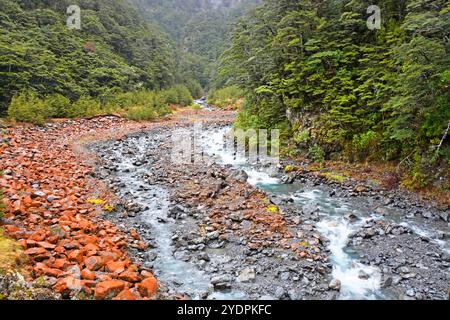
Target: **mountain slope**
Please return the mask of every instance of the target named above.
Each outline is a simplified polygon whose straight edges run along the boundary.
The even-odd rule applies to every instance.
[[[43,0],[27,1],[0,0],[0,87],[0,112],[5,110],[12,96],[26,89],[33,89],[42,95],[59,93],[74,100],[84,95],[96,97],[119,91],[131,91],[141,88],[155,89],[172,85],[174,81],[175,67],[174,54],[169,41],[163,34],[140,17],[136,8],[122,0],[80,1],[65,0],[56,2]],[[78,4],[82,11],[82,30],[69,30],[66,26],[67,16],[66,12],[68,5]]]
[[[137,5],[149,22],[158,24],[173,38],[181,52],[181,61],[186,73],[190,73],[206,87],[215,71],[214,64],[228,43],[233,24],[250,9],[260,2],[260,0],[139,0],[128,0],[132,3]]]

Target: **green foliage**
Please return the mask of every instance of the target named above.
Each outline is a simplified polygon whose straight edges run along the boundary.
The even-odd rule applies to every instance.
[[[194,102],[191,94],[187,87],[183,85],[178,85],[174,87],[174,91],[175,89],[177,93],[177,99],[176,104],[183,106],[190,106]]]
[[[86,96],[82,96],[82,97],[73,103],[72,107],[69,113],[69,117],[74,118],[86,117],[90,117],[98,115],[102,113],[102,109],[101,104],[98,100]]]
[[[300,145],[301,144],[307,144],[309,143],[311,138],[308,130],[303,130],[299,131],[298,130],[295,134],[294,132],[293,138],[296,143]]]
[[[23,122],[28,122],[36,124],[41,125],[43,124],[47,116],[44,101],[39,98],[37,94],[33,91],[29,90],[22,93],[13,97],[10,106],[8,110],[8,117],[12,120]]]
[[[146,106],[141,106],[138,106],[130,108],[127,112],[125,116],[129,119],[137,121],[146,121],[153,120],[157,118],[157,114],[153,108]]]
[[[238,86],[232,85],[234,86],[223,87],[225,88],[211,90],[209,93],[207,103],[216,106],[220,107],[235,106],[238,102],[243,96],[243,92]]]
[[[320,162],[324,160],[325,158],[325,153],[323,149],[318,145],[313,145],[309,147],[308,154],[307,154],[309,159],[315,162]]]
[[[230,32],[235,21],[246,13],[249,9],[254,7],[260,0],[233,1],[225,0],[205,1],[191,0],[130,0],[138,6],[145,17],[152,23],[157,23],[173,38],[177,48],[177,61],[180,67],[178,76],[182,79],[191,78],[199,82],[204,89],[215,81],[217,85],[223,86],[223,79],[219,79],[215,71],[216,67],[216,61],[229,41]],[[198,95],[191,91],[194,98],[199,98],[204,95]],[[185,81],[177,81],[185,84],[190,87]]]
[[[171,104],[179,105],[185,107],[190,105],[193,103],[193,99],[189,90],[183,85],[178,85],[168,90],[167,90],[163,93],[164,97],[166,103]]]
[[[189,79],[185,81],[185,85],[188,90],[189,90],[190,94],[194,99],[198,99],[202,98],[205,94],[204,90],[198,80]]]
[[[103,0],[99,1],[77,0],[73,1],[65,0],[54,2],[44,0],[26,1],[0,0],[0,114],[5,112],[13,96],[27,90],[31,89],[41,96],[59,94],[73,101],[83,97],[99,98],[119,92],[135,91],[141,89],[153,90],[170,87],[175,84],[176,64],[174,51],[165,35],[158,29],[146,23],[139,15],[136,9],[124,0]],[[78,3],[82,9],[82,30],[70,30],[66,27],[67,7]],[[54,116],[62,116],[68,114],[68,110],[51,110]],[[56,104],[63,103],[59,107],[64,108],[65,102],[58,98],[54,98],[60,100]]]
[[[46,117],[51,118],[66,118],[70,117],[71,113],[71,101],[67,98],[59,94],[52,94],[45,97],[44,103],[46,110]]]
[[[344,176],[334,173],[326,172],[328,173],[324,173],[325,178],[330,181],[333,182],[342,183],[346,181],[346,178]]]
[[[174,104],[182,106],[188,106],[193,102],[192,98],[186,87],[179,85],[166,90],[141,90],[133,92],[112,94],[105,96],[102,100],[86,96],[81,96],[78,100],[71,102],[66,98],[58,94],[49,95],[43,98],[39,97],[34,91],[26,91],[14,97],[8,111],[8,115],[11,120],[27,122],[38,124],[44,124],[45,120],[54,117],[63,117],[72,118],[89,117],[114,113],[119,113],[123,114],[130,119],[140,121],[149,120],[153,120],[166,115],[171,112],[169,105]]]
[[[402,160],[411,154],[418,154],[421,160],[416,163],[416,171],[426,175],[432,173],[431,167],[449,163],[449,138],[445,140],[433,165],[423,159],[432,159],[450,119],[450,58],[450,12],[446,0],[382,0],[375,2],[382,8],[382,30],[368,30],[366,23],[368,2],[363,0],[299,0],[267,0],[236,25],[231,44],[221,59],[220,74],[241,88],[249,99],[238,117],[238,126],[275,127],[280,124],[291,126],[290,141],[307,150],[306,154],[315,159],[335,157],[348,160]]]

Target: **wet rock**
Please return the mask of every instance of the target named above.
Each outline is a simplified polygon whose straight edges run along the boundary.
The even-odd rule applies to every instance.
[[[370,275],[364,271],[362,270],[360,270],[358,274],[358,277],[361,279],[366,280],[370,278]]]
[[[393,284],[393,280],[392,276],[385,276],[381,283],[381,287],[383,288],[387,288],[391,286]]]
[[[406,295],[410,297],[415,297],[416,293],[414,289],[410,288],[408,290],[407,288]]]
[[[317,205],[313,203],[310,203],[302,207],[302,209],[303,213],[307,215],[311,215],[319,210],[319,209]]]
[[[281,178],[281,182],[285,184],[293,184],[295,181],[295,175],[286,175]]]
[[[243,170],[231,170],[230,174],[229,175],[230,178],[243,182],[247,182],[247,181],[249,177],[247,173]]]
[[[333,279],[329,284],[329,288],[333,290],[340,291],[341,287],[341,281],[337,279]]]
[[[229,289],[231,288],[231,283],[232,279],[231,276],[227,275],[220,275],[212,278],[210,282],[216,290],[220,290]]]

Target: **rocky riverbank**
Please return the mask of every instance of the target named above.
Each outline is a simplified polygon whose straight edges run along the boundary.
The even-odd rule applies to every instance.
[[[249,171],[233,164],[225,164],[215,150],[204,150],[205,162],[177,165],[171,159],[173,134],[190,127],[194,122],[204,122],[205,136],[217,136],[233,119],[232,112],[182,111],[163,122],[139,124],[115,117],[109,117],[53,123],[44,128],[26,127],[9,128],[1,152],[0,185],[5,191],[6,216],[2,221],[3,229],[21,245],[28,260],[22,271],[26,278],[1,276],[1,295],[14,298],[14,293],[8,291],[15,279],[34,292],[28,298],[85,299],[334,299],[447,299],[449,286],[449,211],[422,202],[412,194],[397,190],[385,190],[378,186],[349,179],[339,182],[299,164],[284,163],[268,174],[263,166],[250,168],[268,181],[249,178]]]
[[[362,292],[360,296],[349,295],[354,298],[372,297],[364,291],[374,291],[373,297],[388,299],[447,299],[449,282],[447,242],[438,242],[448,237],[448,211],[425,206],[419,202],[411,202],[413,196],[399,191],[386,191],[351,180],[344,183],[336,183],[313,172],[301,171],[286,173],[281,168],[276,176],[295,192],[275,193],[246,184],[246,173],[213,161],[208,163],[174,166],[171,159],[171,133],[161,127],[156,129],[130,136],[120,141],[97,144],[90,146],[101,158],[98,173],[124,200],[123,210],[114,214],[113,221],[126,229],[131,227],[137,229],[156,250],[150,255],[136,255],[143,265],[157,269],[156,273],[165,284],[165,292],[169,295],[181,293],[189,298],[314,299],[334,299],[346,297],[339,291]],[[345,283],[335,277],[332,251],[328,250],[330,243],[318,225],[328,213],[322,205],[327,201],[341,203],[350,208],[344,217],[353,225],[344,245],[346,251],[354,252],[354,263],[362,264],[352,281],[372,283],[374,288],[345,288]],[[405,218],[433,232],[428,238],[394,222]],[[315,201],[296,203],[295,199],[317,189],[326,196]],[[402,246],[414,247],[415,259],[408,258],[410,252],[401,257]],[[208,123],[208,131],[223,127],[216,120]],[[164,269],[168,261],[176,267],[168,274]],[[407,268],[413,268],[415,276],[403,273]],[[159,235],[167,238],[163,241],[154,238]],[[185,268],[196,276],[186,275]],[[184,126],[171,128],[178,131]],[[377,270],[372,276],[369,270]]]

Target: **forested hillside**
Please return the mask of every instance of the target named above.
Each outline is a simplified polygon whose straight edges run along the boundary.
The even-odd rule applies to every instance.
[[[167,37],[160,31],[143,20],[136,9],[122,0],[107,0],[95,1],[87,0],[71,1],[67,0],[57,1],[36,0],[30,1],[0,0],[0,97],[0,112],[4,113],[13,96],[26,89],[35,91],[42,96],[57,93],[74,101],[84,96],[101,98],[117,92],[127,92],[142,89],[157,89],[169,87],[175,83],[176,73],[175,55]],[[82,21],[81,30],[69,30],[66,25],[68,5],[79,4],[82,9]]]
[[[329,159],[341,159],[355,161],[381,161],[398,160],[411,174],[413,184],[426,185],[427,177],[436,178],[447,173],[450,159],[450,148],[447,135],[450,118],[450,3],[445,0],[372,1],[356,0],[300,0],[266,0],[263,5],[244,18],[235,29],[231,47],[224,56],[222,63],[222,75],[229,77],[247,93],[246,103],[237,124],[244,127],[281,127],[293,143],[287,150],[291,155],[301,152],[314,160]],[[367,25],[367,8],[374,3],[380,6],[382,21],[380,30],[370,30]],[[440,164],[443,171],[435,171]]]
[[[216,62],[229,42],[229,37],[232,26],[236,21],[257,4],[261,0],[136,0],[129,0],[140,8],[143,15],[151,22],[159,24],[174,40],[180,50],[179,63],[185,77],[192,77],[199,81],[205,87],[211,86],[211,80],[215,78]]]

